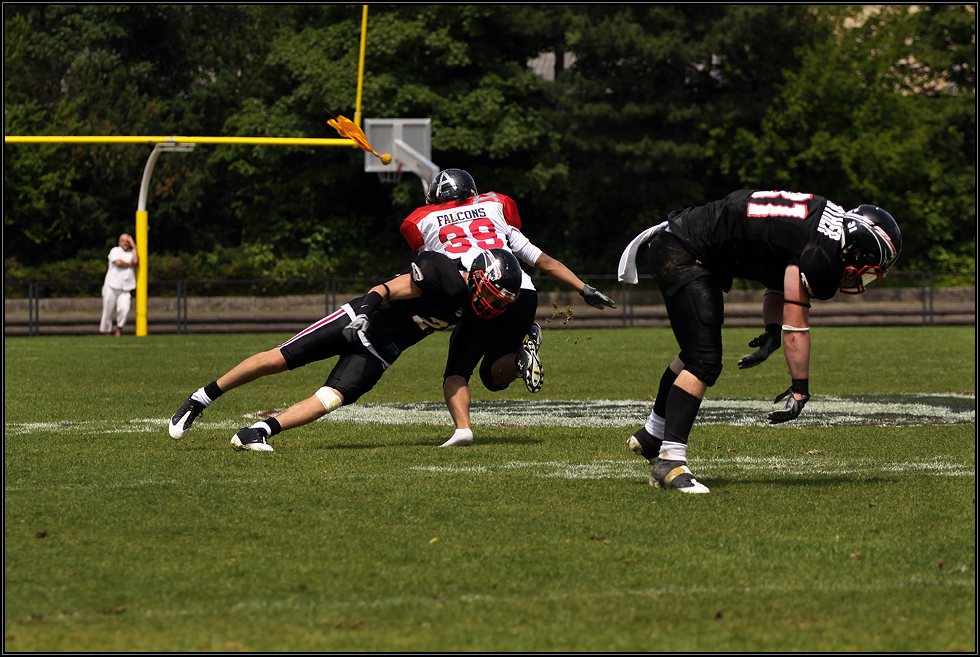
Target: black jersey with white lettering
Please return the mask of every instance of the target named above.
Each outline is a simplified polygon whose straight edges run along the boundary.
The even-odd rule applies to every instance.
[[[417,256],[406,273],[411,275],[413,281],[423,292],[418,298],[382,302],[370,318],[370,325],[366,334],[372,345],[386,361],[392,362],[405,350],[433,332],[449,329],[458,322],[471,301],[471,294],[462,276],[459,262],[439,253],[423,252]],[[361,302],[361,298],[350,301],[352,307],[357,308]]]
[[[822,197],[813,194],[785,191],[739,190],[718,201],[672,213],[668,218],[670,229],[702,264],[714,274],[724,291],[729,291],[734,277],[755,281],[775,290],[783,290],[785,269],[789,265],[799,265],[802,279],[812,298],[829,299],[836,293],[844,268],[841,258],[843,209]]]

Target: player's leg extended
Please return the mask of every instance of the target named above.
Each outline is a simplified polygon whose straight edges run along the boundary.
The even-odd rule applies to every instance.
[[[309,363],[336,355],[346,343],[341,330],[350,321],[348,312],[341,309],[315,323],[278,347],[249,357],[237,365],[217,380],[199,389],[188,397],[171,418],[168,429],[172,438],[181,439],[188,433],[197,417],[223,393],[262,377],[283,372]]]
[[[239,430],[231,439],[231,444],[237,451],[275,451],[267,440],[283,431],[311,423],[343,405],[343,398],[335,389],[324,386],[312,396],[291,406],[278,416],[257,422],[250,427]]]
[[[286,371],[287,365],[278,347],[277,348],[251,356],[240,363],[222,377],[191,394],[177,410],[169,422],[169,432],[172,438],[179,440],[188,433],[197,417],[222,394],[261,377]]]
[[[269,439],[283,431],[311,423],[346,404],[353,403],[377,384],[385,370],[385,365],[360,345],[347,347],[331,372],[325,384],[310,397],[291,406],[278,416],[239,430],[231,440],[231,445],[237,450],[274,451]]]

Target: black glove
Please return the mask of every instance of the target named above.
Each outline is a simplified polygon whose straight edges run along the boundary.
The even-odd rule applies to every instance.
[[[580,294],[589,305],[600,309],[606,306],[613,308],[617,307],[615,302],[609,297],[586,283],[583,290]]]
[[[364,314],[358,314],[343,330],[343,334],[348,343],[356,344],[360,344],[360,340],[359,333],[366,331],[369,327],[370,323],[368,316]]]
[[[793,392],[800,392],[791,387],[789,389],[775,398],[774,403],[778,403],[785,398],[786,402],[784,408],[770,412],[768,418],[771,424],[780,423],[796,419],[802,411],[806,403],[812,396],[801,392],[805,397],[801,400],[797,400]]]
[[[764,333],[748,343],[748,346],[760,348],[756,352],[743,356],[738,362],[738,369],[745,369],[756,366],[763,362],[774,352],[780,347],[781,341],[781,328],[779,324],[768,324]]]

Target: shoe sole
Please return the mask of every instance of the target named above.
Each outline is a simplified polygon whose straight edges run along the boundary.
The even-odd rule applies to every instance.
[[[537,346],[532,339],[527,338],[522,346],[524,352],[529,360],[529,364],[525,372],[518,372],[524,382],[529,392],[534,393],[538,392],[543,386],[543,367],[537,350]],[[537,385],[533,384],[536,378]]]
[[[231,444],[236,451],[254,451],[273,452],[274,450],[272,446],[264,443],[253,443],[243,444],[240,440],[237,435],[232,437]]]

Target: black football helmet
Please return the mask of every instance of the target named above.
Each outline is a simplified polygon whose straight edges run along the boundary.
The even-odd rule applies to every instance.
[[[472,295],[472,307],[479,318],[488,319],[501,315],[509,304],[517,300],[520,293],[523,272],[516,257],[509,251],[497,248],[484,251],[475,258],[469,269],[468,286]]]
[[[840,284],[840,292],[847,294],[862,294],[866,289],[866,285],[884,278],[889,268],[895,263],[901,250],[902,240],[900,229],[892,216],[881,208],[870,205],[863,205],[846,213],[844,220],[844,245],[842,249],[842,260],[846,266]]]
[[[447,169],[436,174],[428,188],[426,199],[426,204],[440,204],[455,200],[460,203],[471,197],[478,195],[475,181],[466,171],[459,169]]]

